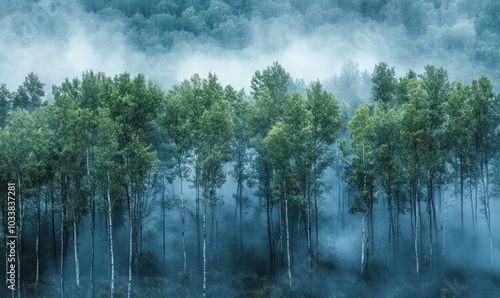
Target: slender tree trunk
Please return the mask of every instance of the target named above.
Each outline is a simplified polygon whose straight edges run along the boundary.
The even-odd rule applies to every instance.
[[[446,242],[446,233],[447,215],[447,211],[446,192],[446,188],[445,190],[445,194],[443,197],[444,210],[443,221],[442,247],[442,262],[444,263],[445,250]]]
[[[215,212],[216,228],[216,264],[217,269],[219,265],[219,222],[218,211],[216,208]]]
[[[365,237],[366,216],[367,215],[363,214],[362,219],[362,235],[361,240],[362,238],[361,249],[361,265],[360,269],[361,277],[365,276],[364,275],[365,263]]]
[[[419,205],[418,198],[415,198],[416,211],[415,216],[416,216],[415,221],[415,247],[416,267],[416,271],[418,277],[419,275],[419,256],[418,249],[419,241],[418,243],[419,237],[419,218],[420,210]]]
[[[73,240],[74,248],[75,268],[76,289],[78,296],[80,293],[80,267],[79,261],[78,240],[77,221],[78,219],[76,213],[75,208],[73,208]]]
[[[203,234],[203,247],[202,251],[203,257],[203,297],[206,297],[207,287],[207,271],[206,244],[206,221],[207,201],[206,194],[204,194],[203,201],[203,226],[202,230]]]
[[[94,271],[95,243],[95,239],[94,241],[95,233],[95,209],[93,199],[94,201],[94,196],[92,195],[90,203],[90,213],[91,211],[90,220],[91,220],[90,227],[90,244],[91,248],[90,263],[90,289],[91,297],[94,297]]]
[[[461,233],[463,238],[464,230],[464,201],[463,203],[464,195],[464,175],[462,167],[462,158],[460,161],[460,193],[461,221]]]
[[[130,187],[131,186],[127,185],[127,193],[129,217],[129,249],[128,276],[128,280],[127,297],[130,298],[131,296],[132,274],[133,252],[133,238],[134,226],[133,213],[131,207],[131,200],[130,198],[134,196],[131,192]]]
[[[213,246],[214,234],[215,228],[214,230],[215,218],[215,205],[214,198],[211,198],[210,205],[211,216],[210,221],[210,231],[209,250],[209,263],[212,267],[213,265]]]
[[[165,180],[163,177],[162,182],[162,206],[161,210],[162,214],[162,234],[163,254],[163,267],[165,270],[166,260],[166,229],[165,222],[166,210],[165,191]]]
[[[238,189],[239,193],[238,195],[239,197],[239,205],[240,233],[240,239],[239,237],[240,243],[240,256],[242,256],[244,255],[243,250],[243,183],[242,179],[240,179],[239,184],[240,184]]]
[[[111,273],[110,282],[110,294],[111,298],[114,296],[114,284],[115,280],[114,263],[114,256],[113,237],[113,233],[112,210],[111,192],[110,187],[111,189],[110,183],[111,183],[109,175],[109,171],[108,169],[107,176],[107,191],[108,217],[109,240],[110,263],[110,269]]]
[[[471,215],[472,227],[474,238],[476,233],[476,232],[474,216],[475,216],[474,207],[473,196],[472,185],[472,181],[469,181],[469,193],[471,209]]]
[[[272,209],[272,205],[270,192],[268,188],[269,181],[268,180],[270,179],[266,179],[265,184],[266,209],[267,225],[267,230],[269,247],[270,257],[270,274],[274,273],[275,269],[275,257],[274,242],[273,232]],[[267,172],[266,175],[268,174]],[[270,177],[265,177],[268,178]]]
[[[182,164],[180,159],[178,159],[178,166],[179,174],[180,186],[179,184],[180,192],[181,216],[181,229],[182,239],[183,261],[183,271],[184,275],[186,273],[187,263],[186,249],[185,234],[185,206],[183,188],[183,179],[182,168]],[[197,207],[197,213],[198,211],[198,205]],[[197,217],[199,216],[198,214]],[[199,224],[198,222],[197,225]]]
[[[312,266],[312,258],[311,253],[312,255],[311,232],[311,205],[310,198],[306,197],[307,207],[306,214],[307,212],[306,220],[307,218],[306,225],[306,232],[307,242],[308,262],[308,268],[309,272],[311,272]]]
[[[319,215],[318,208],[316,192],[316,190],[314,190],[314,196],[315,214],[315,230],[316,242],[315,253],[316,263],[319,259],[319,234],[318,219]]]
[[[198,178],[199,180],[199,174],[197,169],[195,169],[195,179],[196,199],[196,221],[197,237],[197,241],[198,263],[200,266],[201,254],[201,250],[200,252],[201,244],[200,223],[200,188]],[[201,268],[201,266],[198,267]]]
[[[91,297],[94,297],[94,254],[95,256],[94,248],[95,220],[94,199],[94,195],[93,190],[89,199],[90,207],[90,244],[91,248],[90,263],[90,278],[89,282],[90,286],[90,293]],[[89,148],[87,148],[86,153],[87,176],[90,181],[90,177],[89,154]]]
[[[40,190],[39,188],[37,199],[37,226],[36,247],[36,297],[38,297],[39,283],[40,262],[40,228],[41,212],[41,208],[40,204],[41,196]]]
[[[389,215],[388,228],[388,240],[387,244],[386,261],[386,265],[388,272],[390,268],[390,257],[391,237],[391,228],[393,223],[393,219],[392,204],[390,195],[388,195],[388,211]]]
[[[284,189],[285,193],[285,225],[286,229],[287,247],[287,258],[289,286],[290,293],[291,295],[293,291],[292,284],[291,268],[290,251],[290,236],[288,222],[288,199],[286,193],[286,188]]]
[[[66,186],[63,186],[63,192],[61,198],[62,202],[61,203],[61,218],[60,237],[61,245],[60,266],[60,281],[61,293],[61,297],[64,298],[64,264],[65,244],[64,246],[65,241],[64,237],[65,231],[64,233],[65,225],[65,208],[64,203],[65,199],[64,198],[66,194]]]
[[[50,186],[51,202],[51,221],[53,246],[53,253],[54,265],[54,269],[57,273],[57,249],[56,244],[55,223],[55,211],[54,192],[54,187],[52,181]]]

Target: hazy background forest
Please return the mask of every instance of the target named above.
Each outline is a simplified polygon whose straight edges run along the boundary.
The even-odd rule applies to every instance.
[[[492,0],[265,1],[245,0],[103,0],[41,1],[5,0],[0,8],[0,175],[2,194],[7,199],[7,183],[16,182],[18,251],[16,292],[2,287],[0,297],[334,297],[498,297],[500,293],[500,100],[500,2]],[[2,239],[7,235],[7,200],[2,200]],[[5,241],[1,242],[0,253],[6,255]],[[0,267],[7,268],[7,258],[1,258]]]

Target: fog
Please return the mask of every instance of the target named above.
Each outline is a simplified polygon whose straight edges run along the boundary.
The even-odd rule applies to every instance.
[[[334,24],[328,24],[310,28],[304,16],[295,13],[269,19],[254,17],[249,22],[247,39],[243,48],[228,50],[211,41],[186,40],[174,44],[171,49],[155,46],[141,52],[129,43],[124,33],[127,29],[123,21],[115,17],[106,18],[106,14],[87,13],[76,1],[41,0],[23,10],[11,3],[14,12],[4,12],[1,21],[0,66],[3,70],[0,78],[12,91],[21,83],[28,72],[35,72],[47,86],[47,92],[53,84],[58,84],[65,79],[80,76],[85,70],[104,71],[108,76],[127,71],[133,74],[144,73],[148,79],[167,89],[194,74],[206,75],[210,72],[217,74],[222,83],[249,90],[249,83],[254,72],[264,68],[278,60],[293,78],[302,79],[307,83],[318,79],[324,81],[340,71],[342,65],[349,59],[358,64],[360,70],[372,71],[375,64],[383,60],[396,68],[398,76],[402,76],[410,69],[420,72],[427,63],[448,69],[451,79],[469,81],[482,74],[491,75],[494,70],[489,71],[468,57],[464,52],[456,50],[449,51],[440,47],[439,36],[447,32],[441,27],[429,25],[427,34],[415,39],[407,34],[404,28],[356,18]],[[450,17],[447,31],[460,31],[460,38],[473,40],[475,32],[472,21],[459,15]]]
[[[346,90],[335,90],[335,84],[329,84],[341,75],[342,68],[353,63],[361,73],[371,74],[376,64],[383,61],[396,68],[396,77],[402,77],[411,69],[421,74],[427,64],[447,69],[451,81],[463,81],[468,83],[482,75],[487,75],[498,92],[500,73],[494,64],[481,63],[468,52],[479,38],[473,18],[457,8],[468,1],[450,1],[445,19],[433,14],[424,22],[425,33],[415,36],[399,22],[377,21],[349,11],[339,11],[338,22],[316,24],[312,8],[305,14],[290,10],[272,17],[256,15],[249,19],[244,41],[240,47],[224,46],[221,42],[203,35],[175,39],[170,48],[161,44],[143,44],[140,49],[130,38],[130,24],[124,22],[125,17],[107,9],[97,13],[84,8],[83,1],[42,0],[38,1],[11,1],[0,10],[0,84],[4,82],[13,93],[31,71],[45,84],[46,99],[51,101],[52,85],[58,85],[67,78],[79,77],[87,70],[101,71],[110,76],[125,72],[145,75],[146,79],[160,86],[165,93],[173,86],[195,74],[205,77],[210,73],[216,74],[223,85],[230,85],[249,94],[252,75],[278,61],[293,79],[303,79],[306,85],[319,79],[336,96],[339,102],[350,100]],[[297,250],[294,261],[294,286],[298,297],[352,297],[361,295],[365,297],[458,297],[462,295],[484,297],[499,295],[500,265],[500,201],[496,198],[491,201],[494,264],[490,265],[488,234],[484,213],[480,209],[475,236],[468,197],[464,202],[465,239],[461,233],[459,192],[457,184],[450,183],[441,194],[445,199],[436,210],[438,235],[434,235],[438,270],[428,269],[427,260],[421,260],[421,266],[427,269],[419,276],[414,273],[413,229],[409,211],[401,215],[400,245],[397,256],[391,250],[391,268],[388,274],[385,270],[387,243],[387,208],[382,191],[374,209],[374,232],[373,270],[367,280],[359,275],[361,244],[361,215],[348,213],[353,197],[345,182],[339,183],[336,170],[329,168],[322,180],[332,188],[324,193],[320,202],[320,256],[312,269],[307,267],[306,239],[292,239],[293,250]],[[254,185],[245,185],[244,195],[250,198],[243,224],[243,252],[234,244],[239,241],[235,201],[236,183],[228,174],[226,183],[218,192],[224,202],[218,212],[219,225],[217,246],[214,250],[214,259],[210,259],[213,297],[220,293],[236,297],[237,279],[254,275],[257,284],[269,284],[270,290],[261,297],[278,297],[271,285],[287,287],[288,278],[283,266],[274,276],[267,273],[268,251],[265,208],[256,196]],[[147,259],[138,271],[145,274],[157,274],[174,283],[181,279],[182,264],[181,219],[177,201],[166,213],[166,260],[163,264],[161,213],[159,208],[152,212],[144,228],[141,258]],[[193,282],[199,291],[201,277],[197,242],[195,192],[191,182],[185,182],[187,259]],[[108,297],[108,253],[105,217],[97,215],[95,288],[100,297]],[[116,246],[116,263],[118,296],[125,295],[127,283],[128,245]],[[81,273],[85,284],[89,284],[89,217],[85,216],[80,232]],[[50,245],[42,245],[43,275],[55,286],[59,275],[52,265]],[[116,221],[116,243],[128,243],[129,231],[126,215]],[[74,252],[70,240],[66,265],[68,293],[73,289]],[[362,90],[355,90],[364,102],[370,102],[370,86],[365,84]],[[179,196],[177,178],[167,189],[168,197]],[[464,46],[450,48],[444,43],[451,38]],[[49,286],[45,297],[54,297],[60,293]],[[35,225],[26,227],[26,235],[35,236]],[[273,212],[273,220],[279,224],[279,209]],[[137,282],[135,292],[138,296],[144,289]],[[341,198],[347,204],[342,211],[338,209]],[[428,227],[423,223],[423,237],[427,239]],[[26,246],[33,246],[33,238],[26,237]],[[215,231],[208,227],[207,238]],[[170,297],[167,291],[157,297]],[[292,221],[296,229],[303,224]],[[161,200],[159,195],[148,200]],[[34,218],[34,211],[26,216]],[[446,243],[444,257],[442,243]],[[50,233],[47,220],[46,233]],[[275,237],[280,232],[276,226]],[[447,221],[443,221],[445,209]]]

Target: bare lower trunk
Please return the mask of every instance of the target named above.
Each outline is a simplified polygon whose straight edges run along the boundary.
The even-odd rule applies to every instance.
[[[416,201],[415,206],[416,204],[415,223],[415,249],[416,265],[416,269],[417,277],[419,274],[419,256],[418,249],[419,241],[418,243],[419,237],[418,238],[419,232],[419,226],[420,222],[419,221],[420,209],[419,205],[420,205],[417,198],[415,198]]]
[[[90,265],[90,289],[91,297],[94,297],[94,257],[95,253],[94,248],[94,240],[95,220],[95,213],[93,201],[93,195],[91,198],[90,210],[91,214],[90,233],[90,244],[91,248]]]
[[[114,284],[115,278],[114,273],[115,275],[114,268],[114,255],[113,238],[113,234],[112,211],[112,204],[110,190],[110,183],[111,183],[109,175],[109,171],[108,170],[107,177],[107,193],[108,215],[109,241],[110,263],[110,269],[111,273],[110,280],[110,296],[113,297],[114,295]]]
[[[133,233],[134,229],[131,206],[130,202],[130,198],[129,201],[129,249],[129,253],[128,274],[128,282],[127,297],[130,298],[131,296],[132,273],[133,252]]]
[[[78,242],[77,221],[76,215],[74,209],[73,212],[73,218],[74,216],[73,225],[73,237],[75,264],[75,271],[76,287],[77,295],[79,295],[80,289],[80,268],[79,259]]]
[[[40,218],[41,220],[40,212],[41,214],[40,205],[40,192],[38,193],[37,210],[37,227],[36,248],[36,297],[38,297],[39,283],[40,262]]]
[[[179,168],[180,188],[180,193],[181,213],[181,228],[182,240],[183,260],[183,273],[186,273],[187,261],[186,251],[185,232],[185,206],[183,188],[183,179],[181,167],[181,165],[179,162]]]
[[[445,189],[445,194],[443,197],[444,210],[443,221],[442,247],[442,259],[444,263],[445,250],[446,242],[446,232],[447,214],[447,210],[446,195],[446,191]]]
[[[202,229],[203,237],[203,246],[202,250],[203,260],[203,297],[206,297],[207,287],[207,271],[206,264],[207,266],[206,249],[206,211],[207,199],[205,196],[203,199],[203,225]]]
[[[65,217],[64,206],[61,206],[61,218],[60,239],[61,243],[60,266],[60,273],[61,273],[60,277],[61,297],[64,298],[64,247],[65,249],[64,242],[64,227]]]
[[[292,285],[291,268],[290,249],[290,236],[288,222],[288,200],[286,197],[285,202],[285,225],[286,229],[287,247],[287,257],[288,273],[289,283],[290,293],[292,293]]]
[[[362,239],[361,248],[361,271],[360,269],[361,275],[362,278],[364,274],[365,264],[365,238],[366,230],[365,232],[366,220],[366,215],[363,215],[362,220],[362,234],[361,241]]]

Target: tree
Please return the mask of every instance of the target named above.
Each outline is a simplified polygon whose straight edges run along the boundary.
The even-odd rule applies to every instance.
[[[130,74],[124,73],[114,77],[113,92],[106,103],[109,108],[111,118],[120,126],[119,143],[119,150],[122,155],[121,160],[125,175],[122,186],[126,194],[127,200],[129,223],[129,259],[128,298],[131,294],[132,278],[132,267],[133,259],[140,251],[141,240],[138,236],[142,235],[143,222],[146,216],[141,207],[145,203],[143,199],[145,180],[149,171],[153,166],[156,157],[156,153],[151,145],[146,143],[145,138],[151,132],[150,123],[156,117],[158,108],[163,95],[160,89],[151,83],[146,83],[144,77],[141,73],[131,80]],[[137,244],[134,252],[134,240]]]
[[[176,161],[176,174],[179,178],[180,201],[181,221],[182,239],[183,261],[183,273],[186,273],[187,259],[186,254],[185,231],[185,203],[183,187],[184,179],[187,179],[189,174],[187,166],[194,146],[193,131],[190,122],[192,116],[188,101],[190,92],[192,91],[191,86],[187,80],[180,85],[176,85],[168,94],[163,122],[166,132],[173,144],[172,152]]]
[[[374,71],[372,77],[373,86],[372,87],[372,96],[374,101],[378,102],[385,108],[394,105],[396,88],[397,88],[397,81],[395,77],[395,72],[394,67],[390,68],[386,62],[381,62],[375,66]]]
[[[96,178],[96,182],[103,199],[102,204],[104,213],[107,222],[108,236],[110,296],[113,297],[115,292],[115,248],[113,231],[114,229],[113,220],[117,208],[120,202],[121,193],[119,187],[123,182],[122,166],[118,163],[119,157],[119,126],[111,120],[109,108],[99,108],[98,111],[96,141],[96,146],[94,147],[95,165],[92,169],[93,171],[92,175]]]
[[[276,171],[276,177],[274,181],[274,188],[279,201],[284,203],[285,212],[284,217],[285,221],[286,239],[287,268],[289,288],[289,291],[292,296],[293,289],[291,271],[290,242],[289,222],[288,203],[296,194],[297,187],[293,185],[297,183],[296,170],[292,168],[291,161],[293,154],[294,144],[290,137],[288,127],[283,122],[278,121],[269,132],[262,142],[269,153],[270,159]],[[290,101],[298,100],[300,96],[296,92],[291,97]]]
[[[399,236],[399,214],[405,211],[405,200],[403,184],[406,182],[404,179],[403,165],[401,161],[403,152],[402,151],[400,131],[401,127],[399,119],[400,115],[399,111],[393,109],[385,110],[377,108],[375,112],[374,120],[375,132],[375,171],[378,173],[377,178],[377,185],[380,185],[380,189],[384,191],[387,200],[388,222],[388,234],[386,264],[388,271],[390,266],[391,239],[393,242],[393,251],[396,252]]]
[[[408,86],[408,93],[409,103],[403,105],[401,115],[401,137],[407,170],[409,185],[412,230],[414,227],[414,232],[416,267],[417,276],[420,272],[419,245],[419,234],[421,223],[420,205],[421,191],[421,183],[424,184],[426,180],[426,169],[425,165],[426,161],[430,163],[432,158],[428,153],[428,145],[431,139],[430,123],[429,102],[421,83],[417,79],[412,79]]]
[[[311,114],[310,120],[311,132],[310,137],[311,179],[312,191],[314,203],[315,217],[316,243],[316,259],[319,259],[319,246],[318,219],[319,215],[318,208],[318,197],[320,197],[323,190],[320,182],[327,167],[331,165],[333,161],[332,145],[338,137],[342,123],[342,119],[340,115],[340,110],[336,98],[330,93],[324,90],[318,81],[312,84],[311,88],[307,90],[307,97],[306,108]]]
[[[233,170],[231,174],[236,181],[237,185],[236,193],[234,195],[236,203],[234,220],[236,225],[236,215],[239,208],[239,253],[242,258],[244,254],[243,249],[243,215],[249,203],[249,199],[243,195],[245,181],[249,180],[249,170],[248,168],[250,160],[249,154],[250,144],[250,112],[251,107],[250,102],[246,100],[243,92],[236,92],[231,86],[225,87],[225,96],[231,106],[231,118],[234,126],[232,145],[232,156],[234,164]],[[234,231],[234,250],[236,251],[236,228]],[[233,258],[236,263],[236,252]]]
[[[459,179],[460,187],[460,207],[461,229],[463,235],[464,230],[464,195],[465,179],[469,177],[469,184],[472,188],[472,180],[475,172],[474,155],[473,122],[471,114],[471,92],[470,87],[462,83],[458,83],[452,89],[450,93],[450,97],[446,107],[447,111],[448,119],[446,124],[447,134],[446,138],[453,151],[453,160],[455,170]],[[470,201],[472,213],[471,212],[473,230],[475,230],[474,213],[474,205],[472,201],[472,191]]]
[[[227,101],[220,98],[213,98],[214,102],[212,106],[204,111],[200,120],[200,128],[199,135],[202,146],[199,151],[200,181],[203,197],[203,296],[206,297],[207,279],[206,234],[206,220],[207,204],[215,205],[217,202],[217,188],[221,186],[225,181],[225,174],[223,171],[223,165],[231,160],[231,141],[233,130],[233,126],[230,116],[230,107]]]
[[[25,79],[22,85],[19,86],[17,90],[14,94],[12,104],[14,109],[21,108],[26,110],[31,113],[38,107],[42,104],[42,97],[45,96],[44,88],[45,84],[41,83],[38,76],[31,72]]]
[[[274,124],[283,117],[287,95],[288,83],[291,76],[276,61],[272,66],[267,68],[262,72],[256,71],[252,79],[251,86],[252,90],[251,93],[255,100],[255,104],[252,109],[251,121],[252,133],[251,131],[252,146],[256,152],[256,156],[254,160],[255,175],[258,182],[258,188],[257,193],[261,203],[263,198],[265,201],[267,232],[270,256],[269,260],[270,272],[274,272],[276,268],[276,254],[274,241],[273,212],[272,175],[273,168],[268,158],[266,150],[262,145],[262,141],[267,135]]]
[[[7,88],[5,84],[0,84],[0,127],[4,127],[7,122],[8,112],[9,114],[11,103],[11,99],[12,95]]]
[[[26,176],[31,169],[26,157],[29,156],[33,149],[32,145],[34,132],[33,117],[27,111],[19,110],[14,112],[6,126],[2,131],[0,146],[3,160],[2,167],[2,174],[4,181],[16,183],[16,198],[17,212],[16,216],[17,246],[16,255],[17,285],[18,297],[21,297],[21,293],[23,288],[22,275],[24,263],[23,260],[23,251],[22,249],[23,241],[25,209],[25,193],[28,188],[25,182],[29,181]],[[2,204],[5,212],[6,208],[6,204]]]
[[[494,95],[490,81],[483,76],[472,82],[472,100],[471,104],[475,145],[475,151],[477,155],[480,176],[483,192],[481,200],[488,230],[490,253],[490,262],[493,267],[493,243],[491,229],[490,192],[490,181],[491,163],[495,154],[498,150],[498,128],[500,124],[500,116],[498,112],[498,98]]]
[[[376,190],[374,166],[375,162],[375,133],[373,116],[370,115],[370,107],[366,105],[361,105],[356,110],[355,114],[349,122],[349,132],[351,139],[351,145],[354,156],[351,162],[347,167],[346,175],[350,188],[356,192],[356,196],[349,212],[362,214],[362,235],[361,258],[361,275],[363,276],[368,262],[369,252],[367,247],[365,247],[365,237],[368,244],[374,240],[369,238],[370,230],[366,233],[367,221],[372,221],[373,207],[376,200],[375,193]]]

